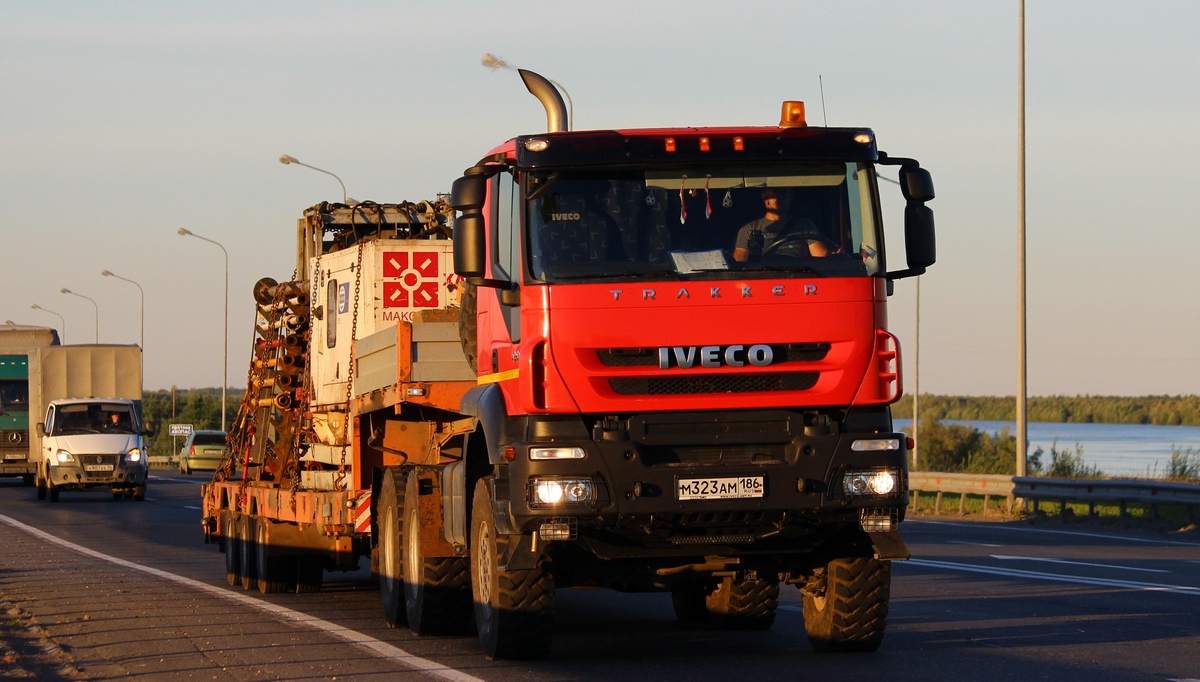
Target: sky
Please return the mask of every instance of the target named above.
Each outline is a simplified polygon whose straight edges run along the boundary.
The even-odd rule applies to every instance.
[[[135,285],[99,275],[105,268],[145,288],[145,388],[218,386],[222,375],[223,255],[215,245],[176,234],[180,226],[222,244],[229,253],[229,385],[243,386],[252,337],[251,285],[263,276],[289,280],[295,261],[295,221],[306,207],[342,196],[333,177],[277,162],[282,153],[340,175],[351,197],[386,202],[432,199],[492,147],[516,135],[545,130],[545,112],[512,72],[481,66],[486,51],[564,84],[574,103],[575,129],[709,125],[775,125],[783,99],[805,100],[812,124],[872,127],[882,151],[919,159],[935,180],[938,260],[920,282],[920,392],[1009,396],[1016,392],[1018,1],[774,1],[436,2],[40,2],[0,4],[0,321],[62,327],[56,316],[29,307],[36,303],[65,317],[67,343],[138,343],[140,299]],[[1200,157],[1200,2],[1029,1],[1026,13],[1028,391],[1032,395],[1196,394],[1200,388],[1200,327],[1194,254],[1200,252],[1200,220],[1190,200],[1200,189],[1192,164]],[[901,341],[906,391],[914,390],[916,280],[897,281],[888,324]],[[885,182],[885,221],[893,268],[902,265],[902,203]],[[96,300],[99,324],[89,301],[59,292],[64,287]]]

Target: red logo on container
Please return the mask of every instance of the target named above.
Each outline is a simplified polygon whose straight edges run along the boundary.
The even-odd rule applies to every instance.
[[[384,308],[434,308],[438,307],[439,269],[439,253],[422,251],[383,252],[383,277],[398,281],[383,281]]]

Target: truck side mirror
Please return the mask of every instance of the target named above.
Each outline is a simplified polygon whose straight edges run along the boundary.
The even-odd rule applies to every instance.
[[[902,167],[900,171],[900,183],[902,194],[908,202],[926,202],[935,199],[935,191],[930,173],[923,168]]]
[[[905,209],[905,235],[907,262],[909,269],[924,269],[934,264],[936,260],[934,217],[932,210],[922,203],[910,202]]]
[[[147,421],[144,425],[142,435],[146,437],[153,437],[157,431],[154,422]]]
[[[463,214],[455,220],[453,237],[454,247],[454,267],[455,273],[473,283],[478,283],[486,275],[486,223],[482,210],[485,202],[487,178],[482,169],[474,167],[453,183],[451,194],[451,206]]]
[[[36,429],[40,437],[46,437],[47,435],[45,427],[45,423],[36,423]]]

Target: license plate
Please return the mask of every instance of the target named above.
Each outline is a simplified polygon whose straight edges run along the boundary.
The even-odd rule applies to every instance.
[[[19,453],[12,454],[5,454],[4,457],[5,460],[22,460],[26,459],[26,455]]]
[[[85,471],[114,471],[114,465],[110,464],[98,464],[96,465],[85,465],[84,467]]]
[[[764,494],[764,476],[746,476],[744,477],[730,477],[683,479],[677,479],[677,499],[682,500],[739,499],[750,498],[762,498]]]

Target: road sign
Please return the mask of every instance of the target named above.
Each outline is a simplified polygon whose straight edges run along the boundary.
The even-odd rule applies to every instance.
[[[169,427],[169,436],[187,436],[191,435],[193,428],[193,424],[171,424]]]

